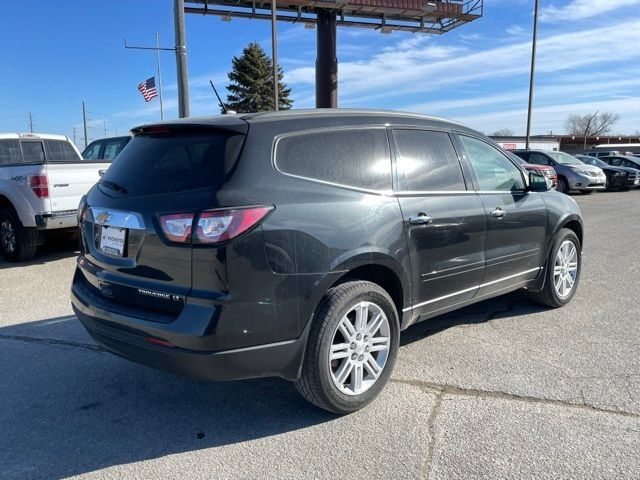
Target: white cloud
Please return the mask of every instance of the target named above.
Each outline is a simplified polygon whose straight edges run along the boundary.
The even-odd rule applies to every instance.
[[[640,5],[640,0],[573,0],[561,7],[550,5],[540,10],[539,17],[540,21],[547,22],[575,21],[598,16],[611,12],[615,10],[622,9],[627,16],[635,12],[630,11],[627,7]]]

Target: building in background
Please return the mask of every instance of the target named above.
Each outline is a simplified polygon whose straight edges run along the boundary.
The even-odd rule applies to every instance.
[[[535,150],[558,151],[560,148],[560,137],[549,135],[530,136],[530,149]],[[490,138],[500,145],[503,149],[507,150],[526,149],[526,136],[490,136]]]

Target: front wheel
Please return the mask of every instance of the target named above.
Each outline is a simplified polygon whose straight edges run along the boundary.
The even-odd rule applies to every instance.
[[[557,308],[566,305],[573,298],[578,285],[581,269],[581,245],[575,233],[569,229],[563,228],[556,234],[544,274],[546,275],[543,291],[532,293],[533,299],[548,307]]]
[[[350,281],[332,288],[325,294],[316,311],[311,328],[300,379],[296,383],[296,388],[304,398],[316,406],[335,413],[346,414],[362,408],[372,401],[381,391],[389,378],[396,359],[399,341],[399,322],[396,307],[386,291],[376,284],[365,281]]]
[[[569,193],[569,187],[568,183],[565,178],[559,177],[557,181],[556,191],[567,194]]]

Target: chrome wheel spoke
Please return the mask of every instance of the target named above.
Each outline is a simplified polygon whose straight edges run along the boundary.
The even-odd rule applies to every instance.
[[[382,324],[384,320],[383,314],[382,313],[378,313],[378,314],[374,316],[372,320],[367,324],[365,329],[369,335],[373,336],[378,330]]]
[[[366,360],[364,364],[364,367],[368,372],[374,379],[377,379],[381,372],[381,369],[372,355],[368,355]]]
[[[361,302],[355,310],[356,314],[355,321],[355,331],[362,332],[365,328],[367,323],[369,310],[368,311],[369,305],[365,302]]]
[[[370,350],[371,352],[382,351],[388,349],[389,345],[389,337],[374,337],[372,340],[372,345]]]
[[[363,365],[354,365],[353,369],[352,380],[352,384],[351,382],[352,389],[355,393],[359,393],[362,389],[363,383]]]
[[[350,343],[341,343],[339,344],[333,344],[331,347],[331,351],[330,360],[335,360],[347,357],[350,355],[349,348],[350,350]]]
[[[345,339],[348,339],[355,334],[356,331],[353,325],[347,316],[346,314],[342,319],[338,327],[340,331]]]
[[[353,363],[348,359],[343,361],[335,375],[337,381],[342,384],[350,375],[353,368]]]
[[[571,293],[575,285],[579,266],[578,261],[578,253],[576,245],[571,240],[565,240],[561,245],[557,252],[554,262],[553,279],[554,288],[558,296],[562,298],[568,297]]]

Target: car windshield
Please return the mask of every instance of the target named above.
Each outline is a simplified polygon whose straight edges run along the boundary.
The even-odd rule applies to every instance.
[[[549,156],[555,161],[560,164],[569,165],[579,165],[583,163],[580,160],[573,156],[563,152],[544,152]]]
[[[596,158],[584,155],[577,155],[576,157],[584,163],[596,166],[607,166],[607,164],[601,160]]]

